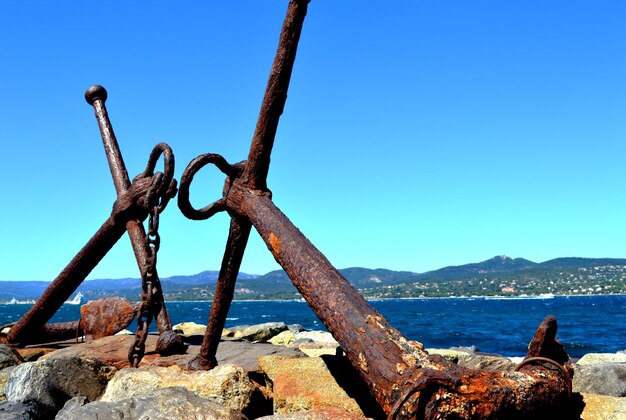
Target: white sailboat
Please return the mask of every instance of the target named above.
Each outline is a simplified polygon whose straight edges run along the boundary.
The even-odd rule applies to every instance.
[[[80,292],[78,292],[76,296],[73,299],[69,300],[66,301],[65,304],[78,305],[84,303],[84,299],[85,301],[83,294]]]

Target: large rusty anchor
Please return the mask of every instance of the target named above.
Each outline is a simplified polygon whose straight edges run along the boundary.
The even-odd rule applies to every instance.
[[[233,296],[235,283],[251,228],[255,227],[276,260],[283,268],[314,312],[332,334],[383,410],[391,418],[512,418],[577,418],[582,409],[580,396],[571,395],[571,365],[567,355],[556,339],[556,320],[547,317],[538,330],[525,362],[514,373],[481,371],[461,367],[435,355],[429,355],[420,343],[408,340],[368,303],[273,203],[266,183],[271,151],[280,116],[284,106],[298,42],[309,0],[291,0],[280,36],[279,44],[267,86],[247,161],[230,166],[220,154],[201,155],[190,163],[181,178],[178,200],[179,208],[188,218],[196,220],[206,219],[221,211],[227,211],[231,218],[230,229],[206,332],[198,357],[190,362],[190,369],[209,369],[217,365],[215,354]],[[189,186],[197,172],[206,164],[213,164],[226,175],[222,198],[202,209],[194,209],[189,202]]]
[[[44,325],[71,295],[125,232],[128,231],[142,278],[142,302],[137,311],[138,329],[136,341],[130,351],[129,358],[135,367],[143,357],[144,345],[152,317],[156,314],[160,337],[157,350],[165,354],[182,351],[185,347],[181,337],[172,331],[171,324],[163,299],[160,283],[156,269],[156,256],[159,246],[158,225],[159,215],[176,192],[176,181],[174,177],[174,156],[169,146],[164,143],[157,144],[151,153],[145,170],[130,182],[104,103],[107,98],[107,91],[101,86],[93,86],[86,91],[85,98],[94,108],[107,158],[117,193],[111,214],[96,233],[49,286],[35,304],[10,330],[7,338],[10,343],[20,346],[40,341],[40,332],[46,330]],[[156,163],[162,155],[164,162],[164,172],[155,172]],[[149,234],[146,235],[142,222],[149,217]]]

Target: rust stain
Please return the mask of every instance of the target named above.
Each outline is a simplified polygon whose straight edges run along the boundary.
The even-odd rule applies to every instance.
[[[272,232],[270,232],[269,237],[269,244],[272,250],[272,254],[279,255],[281,251],[281,242],[279,238]]]

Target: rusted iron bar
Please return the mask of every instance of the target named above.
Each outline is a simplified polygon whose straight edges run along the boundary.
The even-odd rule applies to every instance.
[[[301,32],[309,0],[290,0],[279,39],[279,43],[266,88],[246,165],[241,176],[244,181],[251,189],[267,191],[266,180],[269,168],[271,152],[280,117],[283,111]],[[220,270],[207,327],[199,355],[190,362],[189,369],[210,369],[218,365],[215,356],[233,296],[235,284],[252,225],[246,220],[235,216],[231,217],[228,239]],[[196,162],[198,168],[189,172],[186,169],[187,178],[183,175],[180,188],[182,192],[185,187],[185,193],[179,195],[179,208],[192,219],[193,210],[188,202],[188,186],[197,170],[202,166],[201,162]],[[213,215],[206,211],[204,219]],[[235,173],[228,173],[230,177]],[[214,207],[211,211],[218,210]]]
[[[385,412],[403,418],[407,417],[442,418],[450,416],[461,418],[522,418],[526,416],[569,412],[571,404],[568,380],[552,363],[533,363],[523,366],[518,373],[489,372],[466,369],[425,352],[421,344],[407,340],[395,329],[368,303],[272,202],[269,193],[251,190],[236,179],[225,197],[227,209],[249,220],[257,230],[275,259],[285,270],[296,287],[313,310],[338,342],[352,364],[358,371]],[[556,321],[552,326],[542,324],[538,333],[540,343],[551,342],[549,346],[538,344],[533,347],[540,349],[551,347],[552,351],[536,350],[536,357],[557,357],[556,364],[567,364],[569,358],[563,350],[555,350]]]
[[[108,95],[106,90],[101,85],[94,85],[87,90],[85,94],[86,101],[93,106],[100,131],[107,159],[116,191],[118,195],[124,194],[129,189],[131,184],[118,143],[111,124],[105,104]],[[143,224],[137,220],[130,220],[126,223],[126,227],[140,272],[146,273],[148,261],[147,238]],[[160,282],[157,274],[154,286],[157,290],[155,297],[159,310],[156,317],[156,322],[160,334],[172,330],[171,321],[164,302]]]
[[[275,63],[289,67],[285,84],[276,83],[271,76],[263,106],[245,169],[239,177],[219,155],[205,155],[194,160],[182,175],[179,205],[183,213],[196,220],[208,218],[216,212],[226,209],[235,224],[250,223],[256,228],[276,260],[285,270],[294,284],[319,318],[338,341],[384,411],[392,418],[534,418],[550,416],[565,418],[575,416],[580,405],[572,404],[571,385],[567,355],[560,357],[558,351],[545,351],[553,345],[544,345],[556,335],[556,322],[552,327],[549,320],[543,323],[535,338],[537,350],[529,353],[529,358],[513,373],[479,371],[460,367],[438,356],[428,354],[420,343],[407,340],[384,319],[349,283],[287,218],[272,202],[266,183],[270,154],[279,117],[283,107],[292,61],[279,58],[281,46]],[[223,198],[201,210],[194,210],[188,202],[188,187],[203,158],[207,159],[205,163],[213,163],[227,174]],[[222,268],[224,281],[217,286],[226,302],[213,301],[221,306],[209,321],[215,321],[214,315],[221,316],[232,300],[232,290],[247,238],[237,244],[232,226]],[[201,357],[193,367],[209,367],[215,363],[211,353],[217,345],[213,340],[220,324],[216,323],[205,336]],[[306,9],[307,2],[290,1],[290,7]],[[280,38],[297,41],[300,33],[295,37]],[[241,249],[228,249],[235,244]],[[282,29],[291,27],[287,21]]]

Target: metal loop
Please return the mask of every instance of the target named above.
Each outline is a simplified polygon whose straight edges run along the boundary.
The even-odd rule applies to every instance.
[[[170,187],[170,185],[174,176],[174,172],[175,162],[173,153],[170,147],[165,143],[158,143],[153,149],[150,154],[146,168],[142,175],[145,177],[149,177],[153,175],[158,160],[163,154],[164,162],[164,177],[157,191],[158,197],[163,197]]]
[[[193,207],[189,200],[189,187],[196,173],[201,169],[208,164],[213,164],[223,173],[228,176],[234,175],[236,171],[234,167],[229,164],[220,154],[203,154],[192,160],[186,168],[181,178],[180,183],[178,197],[178,206],[182,213],[188,218],[192,220],[204,220],[209,218],[215,214],[226,209],[225,202],[223,198],[216,201],[198,210]]]
[[[515,369],[516,372],[520,370],[524,366],[533,363],[547,363],[552,365],[558,368],[565,377],[568,393],[571,397],[572,389],[572,381],[571,377],[569,373],[565,367],[559,363],[549,358],[545,357],[541,357],[528,357],[523,360]]]

